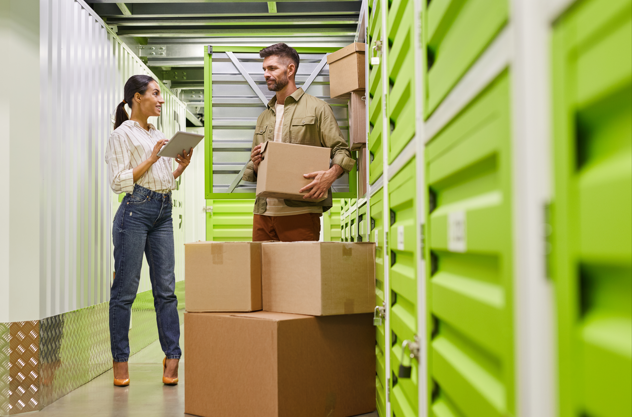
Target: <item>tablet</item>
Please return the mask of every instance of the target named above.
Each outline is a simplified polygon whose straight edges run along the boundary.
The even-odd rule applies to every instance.
[[[184,149],[187,153],[191,148],[195,148],[198,143],[203,139],[204,135],[190,133],[182,131],[178,131],[160,151],[159,150],[158,156],[176,158],[178,154],[182,154]]]

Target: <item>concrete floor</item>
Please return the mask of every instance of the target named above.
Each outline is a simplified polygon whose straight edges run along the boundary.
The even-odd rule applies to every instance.
[[[114,387],[112,383],[113,375],[111,370],[72,392],[39,412],[28,413],[24,416],[43,417],[168,417],[189,416],[184,411],[184,386],[182,382],[184,377],[184,357],[181,359],[179,373],[181,383],[176,386],[163,386],[162,381],[162,360],[164,356],[158,340],[132,357],[129,362],[131,385],[125,388]],[[378,417],[377,413],[368,414],[357,417]]]

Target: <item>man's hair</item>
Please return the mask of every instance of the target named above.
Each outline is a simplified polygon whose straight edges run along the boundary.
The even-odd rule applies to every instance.
[[[261,50],[259,54],[261,58],[265,58],[271,56],[277,56],[290,59],[294,62],[296,68],[295,71],[295,75],[298,70],[299,64],[299,55],[295,49],[291,47],[284,43],[277,43]]]

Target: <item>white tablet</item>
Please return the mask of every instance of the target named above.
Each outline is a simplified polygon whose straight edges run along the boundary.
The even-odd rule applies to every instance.
[[[178,154],[182,154],[184,149],[187,153],[191,148],[195,148],[200,141],[204,138],[204,135],[190,133],[182,131],[178,131],[160,151],[159,150],[158,156],[176,158]]]

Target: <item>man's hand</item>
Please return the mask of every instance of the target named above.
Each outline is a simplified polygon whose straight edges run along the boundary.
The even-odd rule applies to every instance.
[[[311,183],[301,189],[299,192],[304,192],[312,190],[302,198],[304,199],[319,199],[324,197],[331,186],[334,182],[344,171],[339,165],[334,165],[327,171],[320,171],[304,174],[304,177],[308,179],[314,179]]]
[[[252,150],[251,155],[251,161],[252,161],[254,165],[254,169],[255,173],[258,173],[258,169],[259,165],[263,158],[261,154],[261,149],[262,145],[260,144],[259,144]]]

